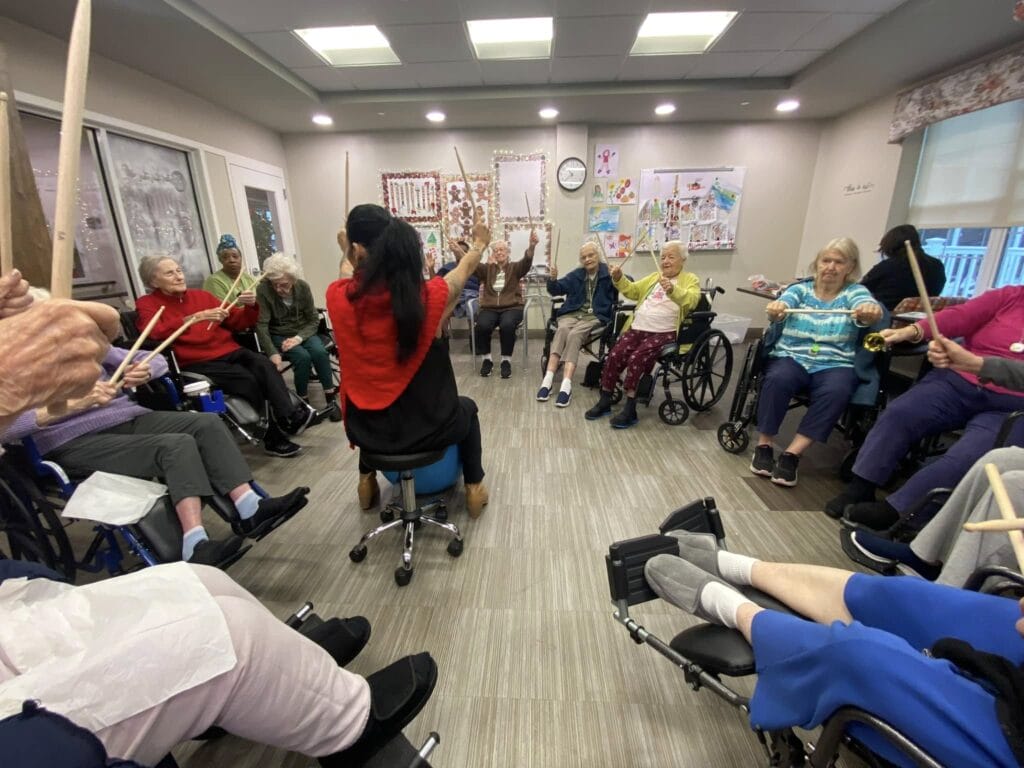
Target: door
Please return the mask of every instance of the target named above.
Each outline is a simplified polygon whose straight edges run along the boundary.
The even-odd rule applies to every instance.
[[[278,251],[297,258],[296,243],[292,229],[286,189],[282,175],[259,171],[230,163],[229,167],[236,212],[239,224],[242,252],[246,267],[251,270],[260,268],[267,257]]]

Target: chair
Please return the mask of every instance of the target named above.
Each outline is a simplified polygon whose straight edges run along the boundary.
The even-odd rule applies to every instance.
[[[441,498],[421,507],[418,502],[415,487],[414,470],[429,467],[443,460],[454,451],[457,455],[457,446],[452,446],[446,449],[409,454],[372,454],[365,451],[360,452],[360,461],[373,470],[400,472],[401,503],[390,502],[380,513],[382,524],[365,533],[349,554],[350,559],[357,563],[365,559],[367,552],[367,542],[388,530],[401,528],[404,532],[404,547],[401,565],[395,570],[394,577],[397,585],[401,587],[409,584],[413,575],[413,563],[414,531],[424,524],[445,530],[453,537],[447,547],[448,554],[453,557],[461,556],[463,549],[463,538],[457,526],[447,521],[447,506]]]

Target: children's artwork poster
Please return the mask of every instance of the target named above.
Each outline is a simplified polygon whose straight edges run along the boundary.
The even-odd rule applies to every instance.
[[[473,208],[467,196],[465,184],[461,175],[443,176],[444,204],[443,219],[446,223],[446,238],[452,241],[469,239],[474,221]],[[467,174],[475,205],[483,223],[491,229],[493,218],[493,181],[490,174]]]
[[[607,188],[604,182],[598,181],[593,185],[593,189],[591,195],[591,204],[605,204],[607,201]]]
[[[383,204],[393,215],[412,223],[435,222],[441,217],[441,202],[440,173],[436,171],[420,172],[412,171],[384,172],[381,175],[382,182]]]
[[[614,232],[619,229],[620,215],[620,208],[612,205],[596,205],[589,208],[588,219],[588,231],[593,232]]]
[[[420,238],[424,259],[424,263],[433,265],[434,272],[442,266],[444,259],[444,254],[442,250],[441,235],[441,231],[439,223],[432,225],[424,225],[414,226]]]
[[[646,169],[642,171],[639,186],[639,206],[637,214],[637,241],[642,250],[657,249],[668,240],[680,240],[688,244],[689,250],[730,250],[735,248],[736,236],[745,170],[742,166],[699,169]]]
[[[528,246],[531,228],[529,224],[517,223],[506,223],[504,227],[504,240],[509,243],[509,257],[511,261],[518,261],[522,259]],[[533,263],[534,267],[550,264],[552,241],[552,223],[537,223],[534,227],[538,237],[538,243],[535,249]]]
[[[617,205],[632,205],[637,203],[638,199],[638,188],[634,179],[627,178],[623,178],[616,181],[612,181],[608,182],[606,200],[608,204]]]
[[[595,149],[594,172],[594,176],[599,179],[611,179],[616,178],[618,174],[619,156],[618,147],[613,145],[606,145],[598,144]]]
[[[606,259],[625,259],[630,253],[632,249],[633,236],[628,233],[604,233],[602,243]]]
[[[495,211],[497,219],[507,222],[530,223],[528,221],[541,222],[547,214],[546,199],[546,185],[547,155],[542,152],[523,154],[515,153],[495,152],[494,157]]]

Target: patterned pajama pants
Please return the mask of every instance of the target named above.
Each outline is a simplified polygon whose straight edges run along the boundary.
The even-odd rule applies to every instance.
[[[662,347],[676,341],[676,331],[657,333],[630,329],[624,334],[611,350],[605,362],[601,382],[601,390],[607,392],[613,391],[623,370],[627,370],[623,386],[626,392],[635,392],[641,377],[652,368]]]

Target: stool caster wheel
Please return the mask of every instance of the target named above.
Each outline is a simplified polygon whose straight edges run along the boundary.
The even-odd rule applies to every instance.
[[[390,507],[386,507],[380,511],[379,517],[382,523],[387,523],[393,521],[395,516],[393,511]]]
[[[403,567],[399,566],[395,571],[394,576],[396,584],[400,587],[403,587],[409,584],[413,575],[413,571],[411,568],[407,570]]]
[[[464,542],[462,540],[454,539],[447,545],[447,551],[450,556],[455,557],[459,557],[463,551]]]
[[[364,546],[356,546],[349,552],[349,556],[352,561],[356,563],[363,561],[367,554],[367,548]]]

